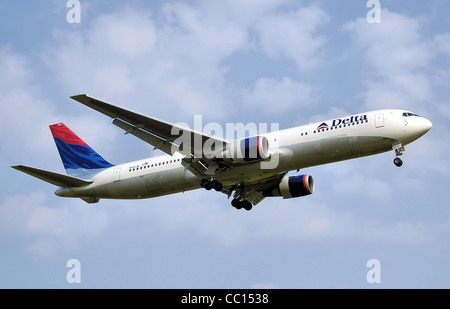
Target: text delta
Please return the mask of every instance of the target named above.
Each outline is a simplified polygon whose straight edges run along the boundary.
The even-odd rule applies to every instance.
[[[332,125],[332,127],[335,127],[341,125],[346,125],[355,122],[368,122],[367,115],[355,115],[357,116],[352,116],[348,118],[341,119],[337,119],[333,120]]]

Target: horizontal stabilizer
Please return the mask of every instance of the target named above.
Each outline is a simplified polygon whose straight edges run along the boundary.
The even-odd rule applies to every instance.
[[[10,166],[13,168],[35,177],[54,185],[65,188],[76,187],[80,187],[88,185],[92,183],[93,181],[84,180],[79,178],[40,169],[26,166],[22,165],[15,166]]]

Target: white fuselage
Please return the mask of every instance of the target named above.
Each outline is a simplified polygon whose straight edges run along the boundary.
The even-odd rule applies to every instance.
[[[399,144],[406,145],[419,138],[431,128],[431,122],[424,118],[402,110],[379,110],[330,120],[263,134],[269,141],[271,156],[265,161],[235,165],[215,174],[215,178],[225,185],[247,182],[298,169],[376,154],[392,150],[394,145]],[[177,154],[173,156],[166,155],[123,164],[111,167],[99,173],[92,178],[93,183],[84,187],[67,189],[63,188],[57,190],[55,194],[66,197],[135,199],[160,196],[200,188],[200,179],[184,167],[181,163],[183,155]]]

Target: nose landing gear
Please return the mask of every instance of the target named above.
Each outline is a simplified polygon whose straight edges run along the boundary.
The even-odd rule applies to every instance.
[[[397,167],[401,167],[403,165],[403,161],[399,158],[397,158],[399,157],[395,158],[393,162],[394,162],[394,163]]]
[[[403,161],[398,157],[401,156],[405,150],[404,146],[400,143],[397,144],[394,144],[393,146],[394,152],[395,150],[396,157],[393,162],[397,167],[401,167],[403,165]]]

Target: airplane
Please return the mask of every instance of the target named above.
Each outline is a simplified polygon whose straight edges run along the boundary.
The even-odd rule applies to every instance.
[[[394,164],[399,167],[404,163],[399,157],[405,152],[405,146],[427,133],[432,127],[431,121],[410,111],[394,109],[372,111],[232,140],[207,135],[184,126],[153,118],[104,102],[82,93],[70,98],[113,119],[113,124],[165,153],[165,155],[117,165],[111,164],[62,123],[49,126],[66,171],[66,175],[23,165],[16,165],[11,167],[59,187],[54,193],[61,197],[80,198],[88,203],[97,203],[101,199],[139,199],[150,198],[202,188],[221,192],[232,198],[231,205],[237,209],[250,210],[267,197],[295,198],[313,194],[315,187],[313,176],[306,174],[289,175],[287,173],[314,166],[372,155],[394,150],[395,154]]]

